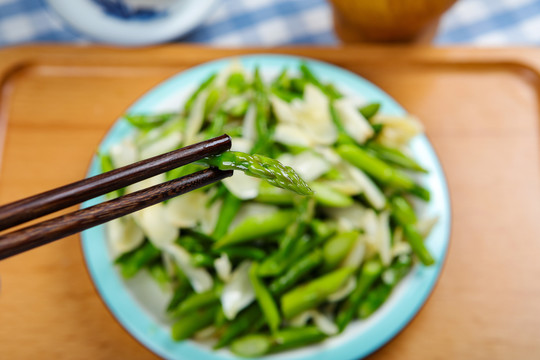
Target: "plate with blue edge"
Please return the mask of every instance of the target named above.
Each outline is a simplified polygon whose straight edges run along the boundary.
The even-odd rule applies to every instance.
[[[415,158],[430,171],[423,183],[431,192],[431,200],[421,211],[428,216],[437,216],[439,220],[426,240],[426,244],[436,262],[433,266],[427,267],[417,263],[407,276],[400,282],[386,302],[369,318],[351,323],[344,332],[321,343],[265,357],[270,359],[327,360],[339,359],[350,360],[365,357],[387,343],[405,327],[419,311],[433,290],[442,269],[449,243],[451,216],[449,196],[445,178],[439,160],[425,135],[415,137],[411,144],[411,150]],[[82,232],[82,249],[89,272],[100,295],[111,312],[127,331],[143,344],[158,355],[168,359],[195,359],[212,360],[236,358],[227,350],[214,351],[209,345],[193,341],[174,342],[169,334],[171,323],[163,313],[171,294],[165,294],[147,274],[141,273],[132,279],[124,280],[115,266],[107,245],[104,225]],[[405,115],[405,110],[386,93],[368,81],[344,69],[319,61],[291,56],[277,55],[252,55],[237,58],[248,72],[259,67],[264,78],[273,78],[283,69],[297,69],[304,61],[322,81],[334,83],[339,90],[349,94],[359,95],[367,101],[381,103],[381,112],[391,115]],[[149,91],[129,108],[128,113],[157,113],[177,110],[195,88],[211,74],[220,71],[230,63],[232,59],[223,59],[203,64],[177,74]],[[99,150],[105,151],[128,135],[133,130],[125,120],[120,119],[114,125],[99,146]],[[100,173],[99,159],[95,158],[91,164],[88,177]],[[104,199],[94,199],[83,204],[83,208],[94,205]]]
[[[217,0],[69,0],[46,0],[49,6],[53,10],[73,28],[89,38],[98,42],[124,46],[140,46],[161,43],[178,38],[188,33],[202,23],[217,4]]]

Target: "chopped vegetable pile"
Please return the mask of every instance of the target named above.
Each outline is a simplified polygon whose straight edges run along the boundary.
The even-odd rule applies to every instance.
[[[426,170],[409,155],[408,143],[423,130],[416,118],[384,115],[378,103],[360,103],[358,99],[342,94],[337,86],[321,82],[305,63],[297,69],[286,69],[275,78],[264,81],[258,68],[251,74],[234,61],[230,66],[205,80],[192,94],[178,112],[161,114],[129,114],[124,117],[135,129],[134,134],[99,155],[105,171],[226,133],[232,137],[232,151],[163,174],[108,195],[114,197],[197,171],[208,165],[237,170],[231,178],[145,209],[107,224],[107,234],[111,250],[122,275],[128,279],[140,271],[148,271],[171,297],[165,313],[174,321],[171,331],[173,339],[178,341],[190,338],[212,341],[216,349],[228,346],[233,353],[247,357],[259,356],[322,341],[343,331],[352,320],[368,318],[387,300],[395,286],[405,277],[417,260],[426,266],[435,263],[424,242],[437,219],[420,219],[411,201],[429,201],[430,192],[417,181]],[[267,158],[276,159],[285,166]]]

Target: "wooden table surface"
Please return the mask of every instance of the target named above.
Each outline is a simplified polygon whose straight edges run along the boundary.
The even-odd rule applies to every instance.
[[[83,178],[96,147],[115,119],[134,101],[152,87],[173,74],[208,60],[245,53],[275,52],[309,56],[342,66],[363,76],[388,92],[410,112],[419,116],[425,124],[427,134],[439,156],[447,177],[452,201],[452,233],[448,257],[439,281],[428,301],[404,331],[373,355],[373,359],[540,359],[540,206],[539,117],[540,49],[501,49],[495,50],[362,47],[279,49],[214,49],[192,46],[178,46],[125,50],[107,48],[42,46],[0,50],[0,203],[4,203]],[[98,296],[85,269],[78,237],[72,237],[0,262],[0,359],[52,358],[93,359],[127,358],[145,359],[156,357],[136,341],[116,322]]]

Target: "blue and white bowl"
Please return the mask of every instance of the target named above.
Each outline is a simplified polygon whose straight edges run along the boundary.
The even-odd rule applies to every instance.
[[[218,2],[214,0],[72,0],[68,1],[62,0],[47,0],[49,6],[63,18],[70,26],[92,39],[99,42],[117,45],[130,46],[138,46],[155,44],[176,39],[186,34],[204,21],[212,8]]]

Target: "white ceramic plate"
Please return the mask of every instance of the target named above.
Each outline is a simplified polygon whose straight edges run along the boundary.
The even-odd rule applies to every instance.
[[[364,357],[383,345],[403,329],[422,306],[431,292],[443,265],[449,240],[450,228],[450,203],[445,179],[439,161],[425,136],[418,136],[411,144],[414,155],[430,172],[423,183],[431,191],[432,199],[421,211],[428,215],[439,215],[439,221],[426,241],[428,247],[436,261],[435,266],[427,267],[417,264],[395,289],[390,297],[378,311],[366,320],[352,322],[343,333],[316,345],[267,357],[274,359],[331,360],[350,360]],[[128,281],[124,280],[112,264],[112,259],[107,247],[104,230],[101,226],[82,232],[82,247],[89,271],[97,289],[112,313],[127,330],[142,343],[162,357],[173,359],[192,359],[203,360],[230,359],[234,356],[227,350],[213,351],[208,347],[192,341],[177,342],[171,341],[169,325],[163,314],[170,295],[164,294],[149,277],[142,274]],[[354,74],[326,63],[294,57],[275,55],[254,55],[239,58],[245,67],[249,71],[259,66],[264,77],[274,77],[284,68],[297,69],[301,61],[305,60],[318,77],[326,81],[334,82],[341,91],[352,94],[360,94],[365,100],[381,102],[383,113],[400,115],[406,113],[394,100],[374,85]],[[156,113],[176,110],[196,87],[212,73],[220,70],[229,63],[229,58],[201,65],[181,73],[152,89],[128,110],[134,113]],[[133,129],[124,121],[120,120],[114,125],[100,145],[100,149],[105,151],[113,144],[125,137]],[[95,158],[87,175],[99,174],[99,162]],[[94,205],[103,199],[86,202],[85,207]]]
[[[177,38],[187,33],[203,22],[213,6],[217,4],[217,0],[180,0],[165,2],[161,0],[155,1],[158,5],[152,6],[130,5],[129,0],[47,0],[50,7],[75,29],[91,38],[104,43],[127,46],[139,46],[160,43]]]

